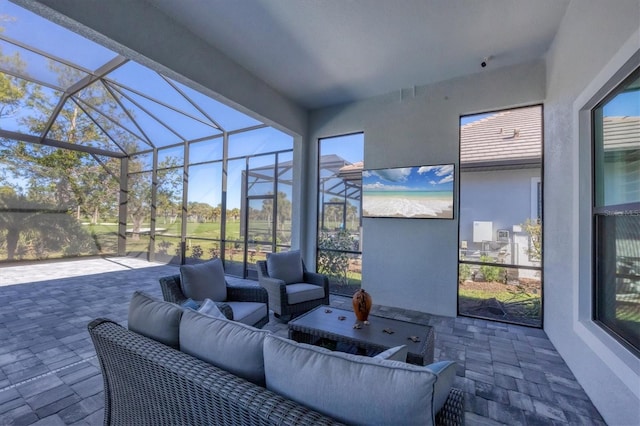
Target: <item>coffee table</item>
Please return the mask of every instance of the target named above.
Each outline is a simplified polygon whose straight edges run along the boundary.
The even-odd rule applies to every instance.
[[[301,343],[317,344],[324,339],[356,346],[360,352],[372,356],[392,347],[403,345],[408,345],[407,363],[426,365],[433,363],[434,351],[434,332],[432,327],[393,319],[369,315],[369,325],[359,323],[362,327],[358,329],[353,327],[357,321],[354,312],[327,306],[318,306],[312,310],[288,322],[289,332],[289,338]]]

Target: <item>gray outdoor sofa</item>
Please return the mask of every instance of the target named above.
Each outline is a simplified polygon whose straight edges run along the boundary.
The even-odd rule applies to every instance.
[[[103,374],[105,402],[104,425],[219,425],[325,425],[347,423],[370,424],[400,424],[425,424],[464,425],[463,392],[450,387],[453,362],[440,362],[424,368],[392,360],[402,353],[401,347],[378,359],[334,352],[275,336],[270,332],[225,319],[213,318],[191,310],[184,310],[174,304],[153,299],[144,293],[135,292],[129,310],[128,329],[109,320],[96,318],[88,327]],[[434,416],[435,407],[441,405],[442,409]],[[354,377],[364,382],[354,384]],[[378,415],[387,416],[386,421]]]

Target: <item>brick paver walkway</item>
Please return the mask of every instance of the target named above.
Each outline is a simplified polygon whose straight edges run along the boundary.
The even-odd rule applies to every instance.
[[[155,264],[128,258],[113,258],[44,263],[0,268],[0,425],[101,425],[103,418],[103,394],[101,373],[86,327],[89,321],[97,317],[108,317],[125,325],[130,297],[135,289],[162,298],[157,278],[178,272],[175,266]],[[436,330],[435,360],[453,359],[459,364],[455,385],[466,392],[466,422],[470,425],[604,424],[599,414],[542,330],[466,318],[449,318],[375,305],[372,314],[432,325]],[[266,328],[286,337],[286,325],[273,318]],[[331,305],[350,309],[350,299],[332,296]]]

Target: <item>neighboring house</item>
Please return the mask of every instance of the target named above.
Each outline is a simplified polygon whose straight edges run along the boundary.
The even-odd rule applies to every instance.
[[[540,261],[530,257],[530,238],[522,226],[527,220],[542,221],[542,188],[541,181],[542,149],[542,107],[535,106],[502,111],[495,114],[461,126],[460,133],[460,237],[461,259],[476,260],[485,255],[500,263],[528,266],[540,266]],[[520,274],[531,275],[531,271],[521,270]]]
[[[620,204],[624,200],[640,198],[640,116],[612,116],[603,118],[602,136],[605,156],[604,160],[605,168],[604,174],[606,178],[604,192],[606,198],[604,202],[608,205]],[[623,168],[620,165],[620,158],[626,158]],[[635,155],[629,154],[635,152]]]

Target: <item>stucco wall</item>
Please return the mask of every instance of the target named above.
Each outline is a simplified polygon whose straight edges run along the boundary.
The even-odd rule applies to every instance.
[[[319,138],[364,130],[365,144],[364,160],[366,168],[394,167],[425,164],[456,163],[456,180],[459,175],[459,116],[467,114],[516,106],[536,104],[542,101],[544,94],[545,64],[541,61],[482,73],[433,85],[408,89],[360,102],[311,112],[309,151],[312,156],[317,156],[317,142]],[[372,294],[373,300],[384,301],[384,304],[455,317],[457,307],[458,213],[454,220],[434,219],[363,219],[363,287]],[[314,253],[317,204],[315,200],[308,200],[306,252]],[[315,193],[316,159],[309,162],[307,192]],[[456,212],[458,196],[456,187]]]
[[[640,2],[636,0],[622,0],[614,2],[599,0],[586,2],[571,2],[547,59],[547,97],[545,103],[545,229],[544,253],[545,263],[545,330],[552,341],[607,422],[613,425],[636,425],[640,420],[640,361],[591,321],[592,274],[591,269],[591,150],[590,133],[587,126],[588,111],[580,113],[591,102],[604,94],[598,92],[640,48]],[[635,66],[640,65],[636,58]]]

